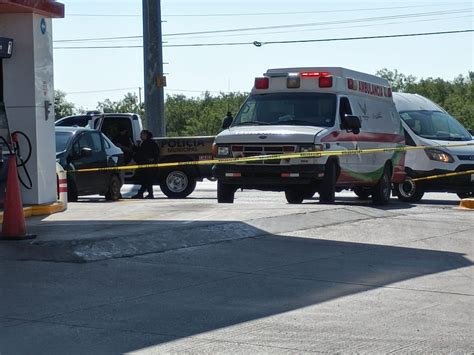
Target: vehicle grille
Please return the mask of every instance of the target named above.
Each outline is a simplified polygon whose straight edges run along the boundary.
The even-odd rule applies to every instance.
[[[458,155],[458,159],[461,160],[474,161],[474,155]]]
[[[249,145],[235,146],[235,145],[231,147],[234,157],[248,157],[264,155],[269,155],[289,153],[293,153],[297,150],[295,145],[283,145],[285,146],[277,145]],[[268,165],[279,165],[282,160],[266,160],[262,161],[248,162],[245,164],[259,165],[263,164]]]

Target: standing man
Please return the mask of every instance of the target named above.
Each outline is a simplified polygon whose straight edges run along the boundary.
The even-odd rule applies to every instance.
[[[153,139],[153,134],[148,130],[144,130],[140,132],[141,144],[136,149],[134,159],[139,165],[154,164],[158,162],[159,154],[159,147]],[[143,195],[146,190],[148,192],[147,199],[154,199],[153,190],[153,184],[156,170],[152,168],[144,168],[142,169],[137,169],[136,172],[137,178],[141,185],[140,189],[136,195],[131,197],[135,199],[144,199]]]

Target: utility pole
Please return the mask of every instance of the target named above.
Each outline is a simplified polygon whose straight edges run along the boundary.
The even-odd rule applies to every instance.
[[[161,0],[143,0],[143,25],[144,69],[144,89],[145,111],[145,126],[156,136],[166,136],[165,128],[164,107],[164,86],[166,86],[166,81],[163,72],[162,36],[161,17]]]

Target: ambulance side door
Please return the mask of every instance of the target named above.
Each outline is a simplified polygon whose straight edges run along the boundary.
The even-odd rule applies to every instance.
[[[360,164],[360,155],[350,154],[352,155],[344,155],[339,157],[341,172],[337,183],[345,184],[353,182],[355,178],[352,173],[357,171]],[[352,150],[358,148],[357,135],[351,132],[346,132],[344,129],[339,136],[339,140],[337,143],[341,150]],[[343,122],[345,115],[353,115],[353,111],[348,97],[344,96],[340,96],[339,101],[339,116],[340,122]]]

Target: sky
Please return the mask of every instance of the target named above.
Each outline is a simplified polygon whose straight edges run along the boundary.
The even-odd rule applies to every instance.
[[[473,29],[473,1],[405,1],[291,0],[161,0],[164,47],[163,51],[164,69],[167,79],[166,95],[183,94],[199,98],[205,90],[215,94],[232,91],[249,92],[255,77],[260,76],[269,68],[294,67],[340,66],[372,74],[381,68],[396,69],[402,73],[420,78],[435,77],[451,80],[460,74],[466,75],[473,70],[474,33],[451,34],[432,36],[282,44],[267,44],[257,47],[252,42],[292,41],[434,32]],[[64,49],[64,47],[107,46],[142,46],[142,38],[97,40],[101,38],[142,36],[141,0],[62,0],[66,8],[66,18],[54,20],[54,35],[55,88],[67,92],[67,100],[84,109],[95,109],[98,101],[120,99],[128,92],[139,94],[139,88],[143,86],[143,48]],[[176,45],[230,43],[245,43],[231,46],[169,47]],[[209,31],[214,33],[188,34]]]

